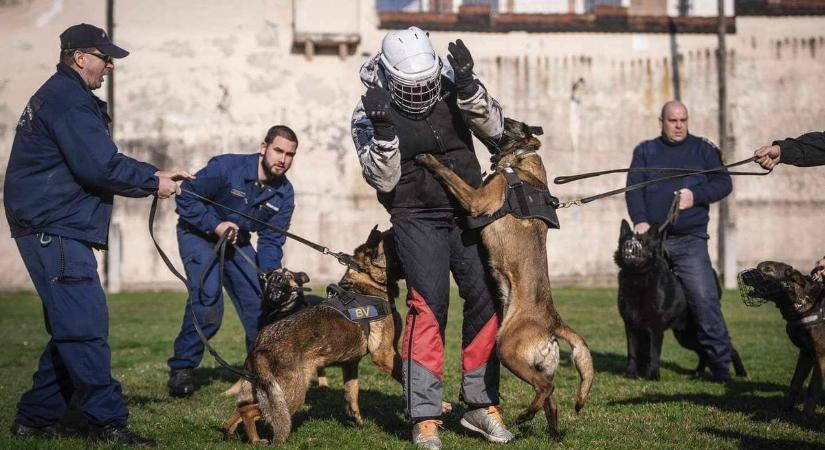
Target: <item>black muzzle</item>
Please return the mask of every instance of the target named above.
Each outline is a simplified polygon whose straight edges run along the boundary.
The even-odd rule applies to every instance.
[[[738,274],[737,278],[740,297],[744,304],[751,307],[758,307],[769,301],[777,302],[781,302],[789,297],[789,287],[784,283],[775,279],[766,277],[757,268],[753,268],[742,271]]]
[[[634,236],[623,243],[621,252],[622,260],[629,264],[636,265],[640,265],[644,259],[644,255],[642,242]]]

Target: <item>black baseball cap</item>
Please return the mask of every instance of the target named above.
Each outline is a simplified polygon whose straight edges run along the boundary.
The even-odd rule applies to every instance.
[[[61,49],[70,49],[94,47],[104,54],[113,58],[123,58],[129,55],[128,51],[113,44],[106,32],[102,29],[86,23],[82,23],[68,28],[60,35]]]

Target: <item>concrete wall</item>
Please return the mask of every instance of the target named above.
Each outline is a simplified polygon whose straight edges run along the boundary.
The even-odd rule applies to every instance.
[[[254,0],[239,6],[227,2],[182,0],[175,2],[147,1],[115,1],[115,40],[134,53],[116,65],[116,138],[122,152],[170,168],[200,169],[213,154],[253,152],[268,126],[283,122],[297,130],[301,143],[290,176],[298,196],[291,231],[338,250],[348,251],[364,239],[372,225],[388,226],[389,219],[362,178],[349,134],[349,116],[363,89],[356,75],[362,61],[377,50],[385,30],[378,30],[373,1],[353,1],[360,18],[361,43],[347,59],[321,51],[309,62],[292,44],[292,0]],[[628,165],[633,146],[658,134],[656,117],[662,103],[678,94],[690,108],[692,133],[717,139],[715,35],[572,33],[467,33],[433,32],[431,37],[439,51],[446,51],[447,43],[461,36],[473,52],[479,74],[510,116],[546,127],[542,155],[552,176]],[[820,90],[820,75],[825,72],[825,17],[776,18],[739,17],[736,35],[729,35],[731,131],[735,139],[734,161],[747,157],[755,147],[776,138],[824,128],[825,106],[813,99]],[[806,268],[825,251],[823,200],[813,192],[825,183],[825,170],[781,167],[768,177],[735,180],[735,211],[738,229],[739,268],[764,259],[778,259]],[[0,2],[0,47],[16,65],[0,71],[0,168],[5,167],[18,116],[30,95],[53,72],[61,30],[82,20],[103,26],[105,15],[101,2],[20,0]],[[556,281],[592,284],[612,284],[616,271],[611,259],[621,218],[626,216],[623,198],[617,197],[558,212],[563,228],[549,235],[550,274]],[[146,223],[150,199],[117,199],[112,226],[120,256],[110,263],[123,289],[178,287],[157,256],[148,235]],[[336,262],[292,241],[286,245],[285,265],[309,272],[314,282],[335,279],[344,271]],[[27,289],[31,286],[11,238],[0,239],[0,289]],[[564,201],[621,186],[624,177],[613,176],[552,188]],[[173,202],[163,202],[157,232],[166,251],[176,255]],[[6,220],[0,220],[0,235],[9,236]],[[485,162],[487,152],[479,145],[478,157]]]

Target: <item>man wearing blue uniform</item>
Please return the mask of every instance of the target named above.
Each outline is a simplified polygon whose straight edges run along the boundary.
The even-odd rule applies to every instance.
[[[201,361],[205,349],[193,325],[190,307],[194,307],[195,315],[207,338],[214,336],[220,327],[223,314],[223,296],[219,286],[221,277],[218,264],[207,265],[211,259],[216,241],[228,230],[232,230],[231,239],[236,246],[227,249],[224,271],[224,285],[237,311],[245,330],[247,350],[250,350],[260,326],[262,291],[257,271],[239,252],[249,256],[265,272],[280,267],[285,236],[228,210],[205,202],[185,192],[176,198],[179,219],[177,229],[180,255],[184,264],[193,296],[191,305],[187,302],[180,332],[174,343],[174,354],[168,361],[171,375],[167,385],[171,396],[189,396],[195,391],[191,372]],[[286,126],[278,125],[269,129],[258,154],[228,154],[212,158],[204,168],[197,172],[195,181],[183,183],[182,187],[204,197],[284,230],[288,228],[294,207],[293,187],[285,175],[292,163],[298,143],[295,133]],[[257,253],[250,243],[250,232],[258,232],[258,244]],[[204,282],[201,290],[200,282],[203,277]]]
[[[645,233],[652,224],[664,224],[676,191],[680,191],[679,217],[669,230],[665,245],[684,288],[689,307],[697,326],[698,341],[708,358],[713,381],[724,382],[729,379],[729,366],[731,362],[731,343],[721,308],[716,277],[711,264],[707,243],[708,237],[709,205],[726,197],[732,190],[731,178],[726,172],[697,175],[654,184],[626,194],[627,208],[636,233]],[[662,136],[641,143],[634,149],[631,167],[696,169],[701,170],[716,168],[722,165],[719,149],[706,139],[688,134],[688,109],[679,101],[670,101],[663,106],[660,118]],[[629,185],[668,175],[666,173],[646,172],[630,172],[626,180]]]
[[[5,178],[4,205],[11,232],[42,303],[46,329],[51,338],[40,358],[31,389],[21,396],[11,431],[16,436],[57,437],[73,433],[58,425],[72,397],[76,396],[81,411],[90,424],[89,438],[137,446],[155,446],[154,440],[136,434],[127,428],[128,411],[121,394],[121,385],[111,376],[111,352],[108,342],[108,313],[105,295],[99,279],[93,249],[106,249],[114,195],[141,197],[155,195],[164,199],[180,191],[175,181],[192,178],[184,171],[167,172],[119,153],[109,133],[110,120],[106,104],[92,93],[114,67],[114,58],[123,58],[130,53],[114,45],[102,29],[86,24],[69,27],[61,36],[61,60],[54,75],[31,97],[18,123]]]

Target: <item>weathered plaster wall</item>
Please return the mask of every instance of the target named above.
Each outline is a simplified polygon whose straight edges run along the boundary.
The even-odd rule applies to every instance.
[[[351,250],[375,224],[388,227],[387,216],[362,178],[349,135],[349,115],[363,89],[356,75],[361,62],[378,48],[385,30],[378,30],[372,1],[359,0],[361,43],[345,61],[337,58],[337,50],[308,60],[292,45],[292,0],[255,0],[237,4],[184,0],[175,2],[117,1],[115,40],[134,53],[116,65],[116,138],[123,152],[162,166],[196,170],[217,153],[254,152],[268,126],[283,122],[297,130],[301,143],[290,177],[298,194],[292,231],[338,250]],[[657,117],[661,103],[679,94],[691,110],[691,132],[717,140],[715,35],[617,34],[598,33],[540,34],[516,33],[499,34],[438,32],[430,35],[440,52],[457,36],[465,40],[477,60],[477,71],[510,116],[545,126],[542,154],[551,176],[627,165],[634,145],[657,134]],[[735,161],[747,157],[755,147],[772,139],[824,128],[825,106],[813,99],[821,89],[820,74],[825,73],[825,17],[773,18],[738,18],[736,35],[729,35],[731,130],[735,138]],[[780,167],[768,178],[734,180],[740,268],[769,257],[806,267],[825,251],[823,200],[816,193],[825,179],[825,170]],[[28,97],[51,74],[57,55],[57,35],[67,26],[83,20],[103,26],[105,15],[101,2],[57,1],[0,1],[0,47],[17,66],[0,69],[0,167],[5,167],[17,118]],[[611,259],[621,218],[626,216],[623,199],[618,197],[559,212],[563,229],[550,232],[549,247],[551,274],[555,280],[593,284],[614,282],[615,269]],[[152,246],[145,226],[150,200],[117,199],[112,232],[121,236],[120,285],[126,289],[177,287]],[[286,248],[285,265],[309,272],[315,282],[340,277],[341,265],[293,241]],[[0,289],[31,288],[12,239],[0,238]],[[562,201],[622,186],[624,177],[613,176],[552,188]],[[169,254],[176,254],[173,203],[163,202],[157,232]],[[49,11],[55,11],[44,26],[37,25]],[[1,220],[0,235],[9,236],[6,222]],[[478,157],[486,161],[486,151],[479,145]]]

